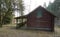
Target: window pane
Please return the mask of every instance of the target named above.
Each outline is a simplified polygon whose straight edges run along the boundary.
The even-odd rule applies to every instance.
[[[37,11],[37,18],[43,17],[42,16],[42,11]]]

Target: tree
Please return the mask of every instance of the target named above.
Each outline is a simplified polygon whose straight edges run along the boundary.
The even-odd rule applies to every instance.
[[[18,1],[14,2],[14,5],[18,7],[16,8],[14,7],[15,12],[16,11],[21,11],[19,12],[22,17],[24,13],[23,14],[24,9],[23,2],[22,0],[16,0]],[[23,25],[23,17],[20,21],[22,24],[20,24]],[[19,26],[20,26],[20,25],[19,25]]]
[[[59,17],[60,17],[60,0],[55,0],[54,2],[49,4],[47,8],[47,10],[51,11],[52,13]]]
[[[21,16],[23,16],[24,12],[23,14],[24,9],[23,2],[24,1],[20,0],[19,7],[20,5]],[[21,20],[23,26],[23,17]]]
[[[0,25],[2,26],[4,24],[10,23],[13,15],[13,12],[15,5],[17,2],[14,4],[14,1],[16,0],[0,0]],[[22,0],[19,0],[19,3],[18,4],[20,8],[19,8],[21,12],[23,11]],[[23,14],[23,13],[22,12],[22,14]]]
[[[43,5],[44,7],[45,9],[46,7],[46,3],[45,1]]]
[[[7,11],[5,0],[0,0],[0,26],[2,26],[3,22],[3,18],[5,15],[5,14]]]

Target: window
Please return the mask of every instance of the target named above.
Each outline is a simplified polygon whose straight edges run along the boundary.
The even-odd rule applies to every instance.
[[[42,11],[37,11],[37,18],[43,17],[42,16]]]

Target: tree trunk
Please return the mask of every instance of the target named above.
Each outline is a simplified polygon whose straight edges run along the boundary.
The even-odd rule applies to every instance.
[[[2,17],[3,17],[1,12],[0,19],[1,17],[0,22],[0,27],[2,27]]]

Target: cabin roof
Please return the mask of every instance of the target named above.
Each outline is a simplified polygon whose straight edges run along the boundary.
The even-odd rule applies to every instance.
[[[18,17],[14,17],[16,18],[14,19],[25,18],[30,14],[39,9],[43,9],[45,11],[49,13],[53,16],[56,17],[54,14],[41,6],[38,6],[37,8],[32,11],[28,14],[23,16]]]
[[[14,19],[26,18],[27,18],[27,15],[22,16],[16,17]]]
[[[42,6],[38,6],[38,7],[29,13],[28,15],[35,11],[39,9],[47,12],[51,14],[51,15],[56,17],[56,15],[49,11],[43,7]]]

